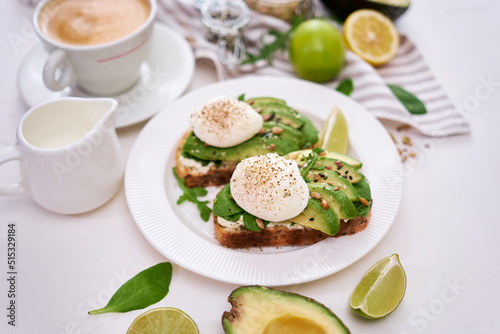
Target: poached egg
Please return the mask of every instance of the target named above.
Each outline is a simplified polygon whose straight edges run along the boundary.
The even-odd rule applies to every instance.
[[[309,192],[308,187],[301,175],[297,163],[293,160],[289,160],[282,157],[275,153],[268,154],[253,157],[242,160],[237,166],[232,176],[230,184],[231,192],[232,196],[238,205],[249,213],[261,219],[273,222],[277,222],[289,219],[295,217],[303,211],[307,205],[309,196]]]
[[[210,101],[198,108],[191,114],[190,119],[194,133],[199,139],[209,145],[222,148],[231,147],[241,143],[249,139],[259,132],[263,124],[263,120],[262,116],[246,103],[230,97],[222,97]]]

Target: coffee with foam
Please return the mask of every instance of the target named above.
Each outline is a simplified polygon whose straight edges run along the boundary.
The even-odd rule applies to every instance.
[[[40,12],[38,19],[38,23],[42,31],[47,37],[60,43],[76,45],[96,45],[108,43],[122,38],[134,32],[146,22],[150,13],[150,3],[146,0],[53,0],[46,3]]]

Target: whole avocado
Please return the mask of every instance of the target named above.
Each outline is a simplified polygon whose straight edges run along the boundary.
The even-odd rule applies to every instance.
[[[373,9],[381,12],[393,20],[395,20],[406,12],[410,5],[410,0],[321,0],[332,12],[336,16],[341,20],[345,20],[349,14],[359,9]]]

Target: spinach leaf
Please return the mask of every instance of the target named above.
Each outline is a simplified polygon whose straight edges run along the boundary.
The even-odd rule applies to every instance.
[[[226,184],[216,197],[213,207],[213,211],[214,215],[227,219],[227,217],[234,216],[237,214],[242,215],[239,213],[243,212],[243,209],[237,205],[237,204],[231,196],[230,188],[230,184]],[[229,219],[227,220],[234,221]]]
[[[363,180],[353,184],[353,186],[356,190],[358,194],[358,196],[364,198],[369,201],[371,200],[371,190],[369,185],[367,181],[365,179]]]
[[[256,217],[245,211],[244,213],[243,211],[243,220],[245,228],[250,231],[259,231],[262,229],[257,225],[256,221]]]
[[[353,204],[357,212],[357,216],[358,215],[362,217],[366,217],[370,211],[372,205],[372,201],[370,201],[368,206],[364,206],[361,202],[353,202]]]
[[[197,197],[204,196],[208,193],[206,189],[200,187],[194,188],[188,188],[185,184],[183,179],[179,177],[176,172],[176,168],[174,166],[173,171],[174,175],[180,187],[184,193],[178,198],[177,204],[180,204],[187,200],[195,204],[200,212],[201,217],[206,223],[209,219],[212,211],[207,205],[208,201],[199,201]]]
[[[105,307],[87,312],[91,315],[112,312],[122,313],[134,310],[142,309],[160,301],[168,294],[172,275],[172,265],[168,262],[163,262],[142,271],[122,285],[115,293]]]
[[[414,95],[410,93],[402,88],[398,86],[388,84],[387,86],[390,88],[393,93],[411,114],[419,115],[420,114],[425,114],[427,111],[425,106],[421,100],[420,100]]]
[[[348,78],[342,80],[337,87],[336,90],[342,93],[347,96],[348,96],[352,93],[353,89],[354,88],[352,79]]]

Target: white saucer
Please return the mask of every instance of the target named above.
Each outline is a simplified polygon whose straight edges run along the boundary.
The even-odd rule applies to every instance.
[[[182,36],[163,24],[155,23],[151,54],[146,62],[141,66],[141,78],[139,83],[129,91],[117,96],[111,96],[120,103],[116,123],[117,128],[129,126],[148,119],[170,102],[182,94],[189,84],[194,72],[194,55],[190,46]],[[85,97],[91,97],[74,86],[69,87],[57,92],[49,90],[43,83],[42,70],[48,55],[40,42],[29,52],[22,62],[18,74],[18,87],[24,101],[30,108],[47,101],[66,96]]]

